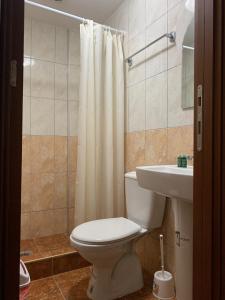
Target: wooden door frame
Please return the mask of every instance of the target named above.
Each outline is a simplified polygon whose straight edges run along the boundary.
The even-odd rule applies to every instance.
[[[224,261],[225,247],[225,162],[223,155],[225,152],[225,113],[224,108],[225,100],[224,96],[225,89],[224,85],[225,61],[224,29],[225,5],[222,0],[198,0],[196,4],[195,50],[195,143],[194,156],[195,158],[194,171],[194,253],[193,290],[194,300],[220,300],[225,299],[224,275],[225,269]],[[203,87],[203,149],[201,152],[197,151],[197,142],[196,137],[198,129],[197,118],[197,87],[200,83]]]
[[[197,0],[196,11],[195,91],[198,84],[202,84],[204,92],[203,145],[203,152],[197,152],[195,140],[194,191],[194,259],[193,290],[194,300],[221,300],[225,298],[225,254],[225,227],[225,159],[222,154],[225,153],[225,88],[223,83],[225,76],[225,35],[224,31],[225,5],[222,0]],[[24,0],[0,0],[0,103],[1,107],[0,116],[0,147],[1,151],[0,172],[0,275],[0,299],[7,300],[18,300],[20,227],[21,177],[22,119],[23,49]],[[10,64],[12,60],[16,60],[18,65],[17,82],[17,87],[10,86]],[[197,120],[195,116],[195,137],[197,128]]]
[[[22,142],[22,107],[23,85],[23,54],[24,4],[24,0],[0,0],[0,150],[0,244],[0,299],[7,300],[14,300],[18,299],[19,291],[19,264],[20,242],[20,214],[21,210],[20,206],[21,200],[21,174]],[[17,62],[17,77],[16,88],[10,84],[10,71],[12,61]]]

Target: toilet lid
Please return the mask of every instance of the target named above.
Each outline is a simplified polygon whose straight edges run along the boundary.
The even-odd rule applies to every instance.
[[[73,231],[71,235],[74,240],[77,240],[82,242],[100,244],[120,240],[136,234],[141,230],[141,226],[137,224],[132,221],[122,217],[118,218],[101,219],[84,223],[76,227]]]

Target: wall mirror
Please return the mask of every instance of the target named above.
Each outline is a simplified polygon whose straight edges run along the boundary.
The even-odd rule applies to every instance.
[[[182,108],[184,109],[193,108],[194,104],[194,18],[193,18],[186,31],[184,37],[182,45]]]

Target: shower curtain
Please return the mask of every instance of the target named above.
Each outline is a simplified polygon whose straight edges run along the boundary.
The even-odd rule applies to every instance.
[[[120,216],[124,216],[124,68],[123,45],[123,37],[118,34],[112,34],[109,30],[105,30],[101,25],[94,25],[91,20],[86,24],[82,24],[80,28],[81,50],[80,96],[78,146],[77,178],[76,183],[75,222],[76,225],[90,220]]]

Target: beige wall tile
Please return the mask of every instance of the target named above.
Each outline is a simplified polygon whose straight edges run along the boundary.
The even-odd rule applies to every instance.
[[[68,134],[68,125],[67,118],[68,102],[55,100],[55,135],[60,136],[67,136]]]
[[[32,196],[32,211],[41,211],[53,209],[54,195],[54,173],[35,173],[37,174],[32,174],[31,178],[32,188],[32,192],[31,190]]]
[[[52,235],[54,231],[53,232],[54,221],[53,214],[53,210],[48,210],[50,211],[31,212],[31,219],[32,221],[30,225],[31,230],[31,234],[32,238],[41,237]]]
[[[68,141],[67,137],[59,136],[55,136],[55,172],[67,172],[68,165],[67,158],[67,145]]]
[[[68,162],[68,166],[69,172],[76,172],[77,166],[77,151],[78,141],[77,137],[69,137],[69,145]]]
[[[43,98],[31,98],[31,135],[44,135],[42,136],[49,135],[54,135],[54,101],[52,100],[47,99]]]
[[[43,98],[47,98],[54,99],[54,63],[35,59],[31,59],[31,96],[36,97]]]
[[[53,234],[58,234],[67,232],[67,209],[58,209],[53,211]],[[59,221],[60,219],[60,223]]]
[[[170,164],[176,164],[177,160],[177,157],[182,154],[193,155],[193,126],[183,126],[185,127],[169,128],[168,129],[168,160]]]
[[[32,237],[31,226],[31,217],[30,213],[22,213],[21,216],[21,238],[22,240],[29,239]]]
[[[22,138],[22,172],[25,173],[31,173],[31,137],[29,136],[24,135]]]
[[[50,61],[54,61],[55,57],[55,28],[53,25],[43,22],[35,20],[32,20],[32,57],[40,59],[42,59]]]
[[[146,80],[146,129],[150,129],[167,128],[167,71],[166,71],[155,76],[150,78],[151,79]]]
[[[125,138],[126,140],[125,153],[126,171],[131,171],[135,170],[136,166],[144,165],[145,161],[145,131],[141,131],[143,132],[139,132],[127,133]]]
[[[29,212],[31,211],[31,204],[32,206],[31,197],[31,174],[22,172],[22,178],[21,195],[21,207],[22,213]]]
[[[67,199],[68,182],[68,178],[67,173],[56,173],[55,176],[55,191],[53,207],[56,209],[57,208],[65,208],[68,206]]]
[[[68,49],[67,44],[68,38],[68,31],[66,28],[60,27],[57,26],[55,30],[56,30],[56,43],[55,50],[56,52],[55,57],[55,61],[58,63],[67,64],[68,60]]]
[[[76,194],[75,196],[76,190],[76,172],[70,172],[68,177],[69,189],[69,207],[74,207],[75,205],[75,198]]]
[[[49,173],[54,172],[54,137],[52,136],[32,136],[31,139],[31,167],[32,173]]]
[[[168,163],[167,162],[167,129],[158,129],[154,130],[150,130],[146,131],[145,155],[145,163],[149,165],[164,164]]]
[[[145,130],[145,81],[143,81],[133,86],[129,87],[128,93],[128,101],[129,121],[128,131],[131,132]]]
[[[75,219],[74,214],[75,216],[74,208],[70,208],[69,211],[69,215],[68,219],[69,217],[68,224],[68,233],[70,234],[75,227]]]

